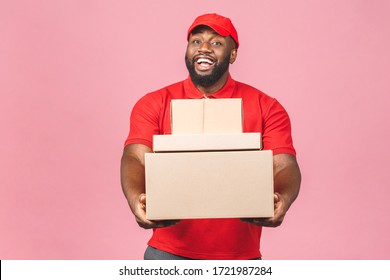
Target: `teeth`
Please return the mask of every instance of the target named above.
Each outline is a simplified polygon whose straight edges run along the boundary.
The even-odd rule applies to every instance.
[[[197,61],[198,64],[204,63],[213,64],[213,63],[214,62],[209,59],[203,58],[199,58]]]

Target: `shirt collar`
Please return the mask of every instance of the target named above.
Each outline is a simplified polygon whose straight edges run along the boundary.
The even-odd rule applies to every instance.
[[[207,95],[198,90],[193,83],[190,77],[189,77],[185,80],[184,81],[184,87],[185,93],[187,98],[195,99],[204,98],[231,98],[233,95],[236,85],[236,83],[231,77],[229,72],[228,78],[225,84],[220,90],[215,93],[211,94],[207,94]]]

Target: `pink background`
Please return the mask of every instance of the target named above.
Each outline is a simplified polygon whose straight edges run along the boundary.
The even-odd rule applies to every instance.
[[[185,78],[187,74],[184,63],[187,29],[197,15],[207,12],[216,12],[229,16],[238,30],[241,46],[231,72],[234,78],[252,85],[277,98],[289,112],[293,125],[293,135],[303,176],[301,194],[280,228],[263,230],[262,249],[265,259],[390,259],[390,253],[390,171],[389,167],[390,43],[390,1],[343,0],[249,1],[172,1],[2,0],[0,4],[0,221],[0,259],[141,259],[151,232],[138,228],[121,191],[119,179],[119,164],[124,141],[128,132],[128,118],[133,105],[143,94]]]

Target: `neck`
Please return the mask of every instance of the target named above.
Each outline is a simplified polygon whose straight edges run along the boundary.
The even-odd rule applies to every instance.
[[[229,74],[227,70],[221,77],[218,81],[209,87],[204,87],[197,85],[196,86],[197,89],[206,95],[215,93],[224,87],[223,86],[226,84]]]

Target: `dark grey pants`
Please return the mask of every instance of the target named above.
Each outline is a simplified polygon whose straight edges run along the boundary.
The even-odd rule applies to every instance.
[[[144,260],[190,260],[190,258],[187,258],[176,255],[160,250],[157,249],[150,246],[148,246],[144,254]]]
[[[157,249],[150,246],[148,246],[144,254],[144,260],[192,260],[189,258],[183,257],[176,255],[160,250]],[[261,260],[261,258],[256,258],[253,260]]]

